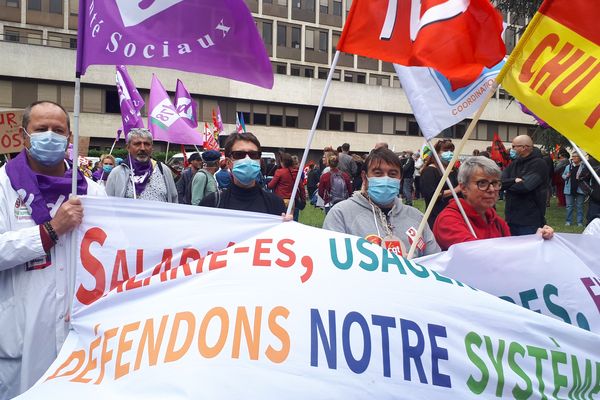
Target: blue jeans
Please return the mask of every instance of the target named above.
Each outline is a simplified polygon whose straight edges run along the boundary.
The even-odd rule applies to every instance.
[[[566,219],[566,223],[573,224],[573,209],[574,203],[576,206],[576,216],[577,224],[583,224],[583,210],[585,195],[577,193],[575,194],[565,194],[566,204],[566,212],[567,210]]]

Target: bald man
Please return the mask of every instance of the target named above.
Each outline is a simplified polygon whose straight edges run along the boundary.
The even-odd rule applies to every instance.
[[[538,149],[534,148],[532,139],[526,135],[520,135],[513,139],[510,154],[512,162],[502,173],[502,190],[505,190],[505,219],[513,236],[534,234],[538,228],[543,227],[545,222],[547,179],[548,174],[546,165]]]

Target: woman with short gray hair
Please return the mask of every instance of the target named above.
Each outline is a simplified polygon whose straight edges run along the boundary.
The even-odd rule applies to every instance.
[[[494,208],[502,185],[501,180],[501,170],[492,160],[481,156],[475,156],[467,159],[461,164],[458,175],[458,179],[462,194],[464,198],[460,199],[461,203],[477,237],[472,235],[455,201],[451,201],[438,216],[435,222],[433,232],[437,242],[443,250],[447,250],[451,245],[474,240],[511,236],[510,230],[507,223],[496,212]],[[550,239],[553,235],[553,229],[547,225],[537,231],[545,239]]]

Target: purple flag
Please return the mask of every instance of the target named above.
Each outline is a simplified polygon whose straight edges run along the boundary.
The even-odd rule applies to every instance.
[[[163,86],[156,76],[153,74],[149,103],[148,122],[148,128],[152,132],[154,140],[158,140],[163,141],[180,144],[190,144],[203,145],[203,140],[202,135],[191,127],[178,113],[176,109]]]
[[[111,0],[105,1],[79,0],[79,21],[77,55],[77,73],[83,75],[89,65],[140,65],[167,68],[219,76],[250,83],[267,88],[273,88],[272,67],[250,11],[243,0],[144,0],[140,1],[126,0]]]
[[[145,104],[141,96],[129,75],[125,66],[124,65],[116,66],[116,84],[120,101],[120,108],[122,117],[123,131],[126,138],[129,131],[133,128],[143,128],[144,126],[140,111]]]
[[[175,107],[178,113],[192,128],[196,128],[198,126],[197,113],[197,104],[192,98],[190,94],[182,83],[178,78],[177,82],[175,96]]]

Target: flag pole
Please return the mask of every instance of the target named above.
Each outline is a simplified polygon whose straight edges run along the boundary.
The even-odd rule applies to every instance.
[[[459,210],[471,233],[476,239],[478,238],[472,226],[470,221],[467,217],[461,202],[460,202],[455,190],[449,177],[447,177],[446,182],[459,209]],[[444,167],[437,153],[434,149],[434,147],[429,139],[425,139],[432,150],[432,155],[433,155],[437,165],[440,170],[444,170]]]
[[[78,159],[79,135],[80,99],[80,84],[81,74],[76,72],[75,82],[74,99],[73,126],[73,145],[72,152],[73,158],[71,186],[71,197],[77,196]],[[70,325],[71,317],[71,308],[74,295],[74,288],[76,280],[77,252],[77,230],[70,231],[71,253],[71,260],[67,264],[67,308],[65,315],[67,316],[65,321]]]
[[[302,174],[307,158],[316,130],[317,126],[323,107],[326,98],[330,87],[334,72],[340,56],[340,52],[338,49],[334,56],[327,79],[320,101],[307,141],[299,167],[286,213],[291,215]]]
[[[165,156],[165,164],[167,163],[169,148],[170,142],[167,142],[167,146]]]
[[[588,169],[596,181],[600,186],[600,178],[592,167],[587,159],[584,155],[580,148],[571,140],[569,138],[569,141],[571,145],[579,155],[581,160]]]
[[[449,175],[466,143],[474,130],[484,110],[499,86],[499,81],[496,77],[492,88],[488,92],[483,102],[474,116],[458,146],[455,150],[454,155],[441,178],[423,217],[409,251],[407,258],[410,259],[413,257],[417,244],[423,233],[428,218],[432,211],[438,196]],[[431,152],[436,152],[433,148]]]

